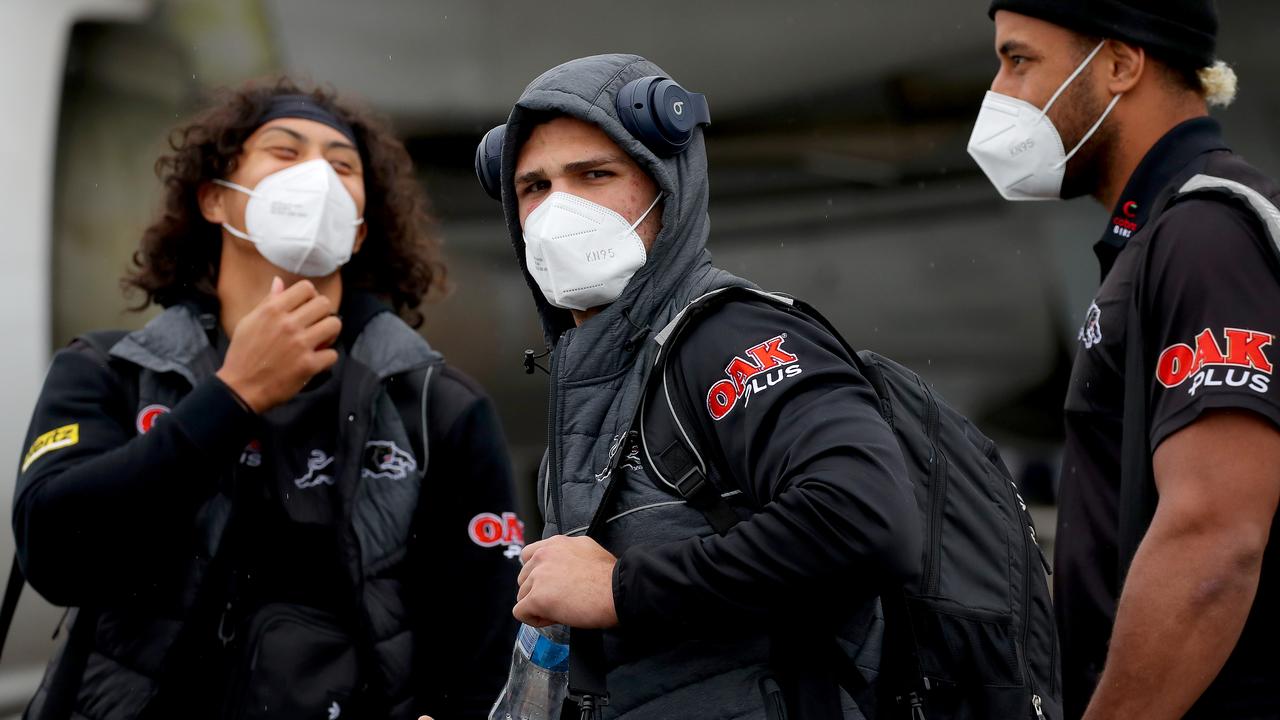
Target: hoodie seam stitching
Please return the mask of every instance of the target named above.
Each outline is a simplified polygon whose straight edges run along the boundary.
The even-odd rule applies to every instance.
[[[638,61],[632,60],[617,70],[613,76],[601,86],[590,103],[593,106],[597,106],[596,104],[600,97],[605,93],[606,89],[616,81],[628,70],[638,64]]]

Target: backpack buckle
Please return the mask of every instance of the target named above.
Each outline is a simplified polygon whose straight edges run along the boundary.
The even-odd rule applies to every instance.
[[[689,468],[680,478],[675,481],[674,485],[677,491],[682,497],[687,499],[700,494],[705,487],[707,482],[706,477],[695,464]]]

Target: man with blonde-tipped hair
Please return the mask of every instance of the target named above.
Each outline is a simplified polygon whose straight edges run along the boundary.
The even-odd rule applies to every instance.
[[[969,151],[1005,199],[1046,200],[1090,195],[1113,212],[1096,246],[1103,280],[1083,319],[1066,405],[1066,436],[1056,554],[1055,597],[1062,647],[1065,718],[1280,718],[1280,664],[1273,659],[1280,632],[1274,611],[1280,588],[1272,529],[1280,496],[1280,391],[1272,383],[1280,318],[1276,244],[1280,239],[1280,187],[1229,150],[1208,108],[1228,104],[1235,95],[1235,74],[1215,56],[1218,18],[1210,0],[996,0],[990,5],[1000,66],[974,128]]]

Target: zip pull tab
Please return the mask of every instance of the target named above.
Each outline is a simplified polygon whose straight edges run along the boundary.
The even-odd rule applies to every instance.
[[[236,634],[234,627],[228,629],[233,608],[233,604],[229,601],[221,614],[218,626],[217,633],[218,637],[224,648],[234,641]]]
[[[599,697],[588,694],[583,694],[578,700],[580,711],[580,720],[599,720],[602,716],[603,706],[607,705],[608,701],[607,697]]]
[[[1045,716],[1042,709],[1042,698],[1037,694],[1033,694],[1031,699],[1033,708],[1036,714],[1037,720],[1045,720]]]
[[[1050,577],[1053,573],[1052,566],[1045,552],[1043,547],[1039,544],[1035,529],[1032,524],[1027,526],[1034,548],[1036,549],[1046,575]]]
[[[923,709],[923,703],[918,693],[912,692],[909,696],[909,704],[911,716],[911,720],[927,720],[926,716]]]

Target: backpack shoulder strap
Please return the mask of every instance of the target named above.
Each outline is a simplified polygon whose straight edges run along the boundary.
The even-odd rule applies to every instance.
[[[640,414],[631,426],[639,433],[642,460],[655,478],[700,512],[717,533],[724,535],[740,518],[726,501],[719,486],[708,477],[729,478],[729,472],[722,465],[719,449],[704,447],[700,450],[687,400],[673,396],[670,390],[671,359],[677,355],[687,329],[730,303],[748,301],[763,302],[782,308],[794,308],[796,301],[787,296],[741,287],[731,287],[714,291],[695,299],[654,337],[659,349],[643,393]]]
[[[3,658],[3,651],[22,591],[25,585],[25,577],[20,566],[16,551],[13,556],[9,575],[4,594],[3,601],[0,605],[0,658]]]

